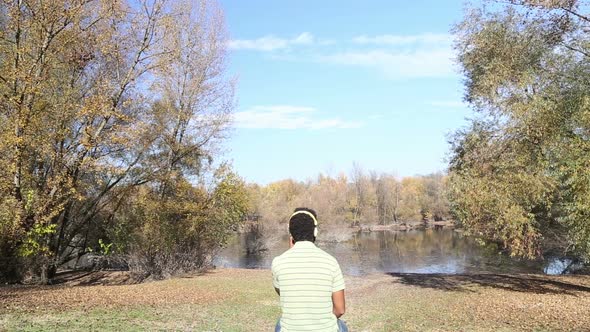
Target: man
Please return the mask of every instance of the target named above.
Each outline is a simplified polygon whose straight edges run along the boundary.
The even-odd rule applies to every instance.
[[[275,332],[312,331],[341,332],[349,331],[344,322],[339,319],[345,312],[344,280],[338,263],[335,258],[314,245],[317,234],[317,214],[313,210],[306,208],[296,208],[289,221],[290,249],[273,259],[272,265],[273,283],[276,291],[280,296],[282,315],[275,328]]]

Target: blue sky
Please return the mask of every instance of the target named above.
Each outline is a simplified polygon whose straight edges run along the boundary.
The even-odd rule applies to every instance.
[[[457,68],[453,61],[451,26],[460,20],[463,13],[463,1],[323,1],[220,0],[230,35],[229,73],[238,77],[237,95],[238,105],[234,117],[234,129],[225,145],[225,158],[232,160],[235,170],[249,182],[267,183],[288,178],[299,180],[314,178],[320,173],[335,176],[341,173],[349,174],[354,161],[367,170],[392,173],[401,177],[446,170],[447,134],[464,125],[470,113],[462,101],[463,90]]]

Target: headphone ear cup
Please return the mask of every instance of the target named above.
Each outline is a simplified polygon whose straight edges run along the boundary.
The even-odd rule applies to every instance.
[[[316,225],[314,228],[314,237],[317,237],[318,233],[318,229]]]

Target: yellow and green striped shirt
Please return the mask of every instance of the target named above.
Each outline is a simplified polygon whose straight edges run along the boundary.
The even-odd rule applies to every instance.
[[[281,322],[281,332],[310,331],[338,331],[337,320],[333,312],[332,293],[345,289],[344,280],[339,265],[335,258],[308,241],[299,241],[290,249],[281,255],[274,258],[272,264],[273,283],[274,287],[280,290],[280,300],[282,311]]]

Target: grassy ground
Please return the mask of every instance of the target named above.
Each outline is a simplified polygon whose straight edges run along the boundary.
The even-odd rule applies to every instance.
[[[66,283],[60,286],[0,286],[0,330],[46,331],[50,330],[143,331],[175,330],[216,331],[271,331],[280,312],[278,298],[272,289],[270,270],[221,269],[197,276],[127,286],[127,275],[123,273],[96,273],[65,276]],[[590,276],[553,277],[534,275],[446,275],[380,274],[363,277],[346,277],[347,289],[347,312],[344,317],[352,331],[590,331]]]

